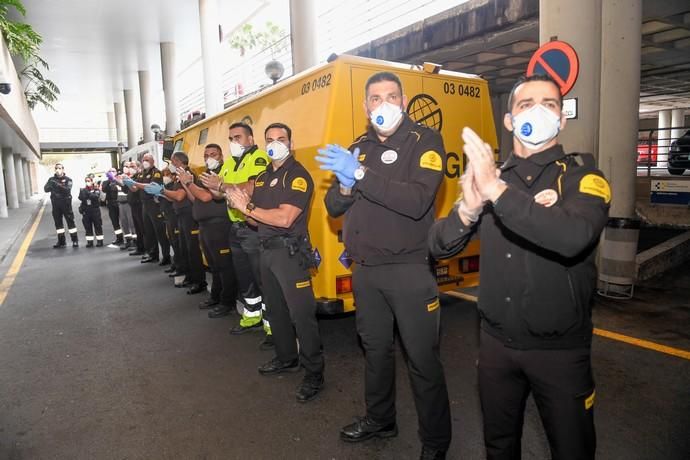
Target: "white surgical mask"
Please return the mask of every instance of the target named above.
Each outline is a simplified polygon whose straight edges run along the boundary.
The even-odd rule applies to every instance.
[[[164,176],[163,179],[162,178],[164,184],[167,185],[171,183],[172,183],[172,178],[169,176]]]
[[[142,164],[143,168],[146,170],[150,169],[152,165],[151,164],[149,161],[143,161]]]
[[[396,130],[402,121],[403,112],[401,107],[385,101],[369,114],[372,125],[379,134],[386,135],[390,135]]]
[[[560,117],[540,104],[537,104],[532,107],[512,117],[513,125],[513,133],[525,147],[531,150],[538,150],[557,136],[560,128]]]
[[[267,145],[266,149],[269,157],[274,161],[280,161],[286,158],[290,153],[289,149],[286,145],[279,141],[273,141]]]
[[[230,145],[230,151],[232,156],[236,158],[239,158],[243,154],[245,150],[244,146],[236,142],[231,142]]]
[[[209,170],[214,170],[220,166],[220,162],[217,159],[213,158],[208,158],[206,161],[206,165]]]
[[[168,170],[173,174],[174,174],[178,171],[177,170],[174,164],[170,163],[168,165]]]

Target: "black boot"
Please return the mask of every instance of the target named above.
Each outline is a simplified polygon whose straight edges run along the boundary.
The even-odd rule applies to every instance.
[[[129,249],[131,246],[131,238],[127,237],[126,239],[125,237],[125,242],[124,244],[120,246],[120,250],[124,251]]]
[[[77,247],[79,246],[78,241],[77,233],[76,232],[74,233],[70,233],[72,243],[72,247],[76,248]]]
[[[117,234],[116,237],[116,239],[110,244],[120,246],[125,244],[124,238],[122,234]]]
[[[64,233],[60,233],[62,234],[58,234],[58,240],[56,244],[52,246],[56,249],[61,248],[65,248],[66,246],[66,239]]]
[[[98,239],[96,243],[96,247],[103,247],[104,244],[102,239]]]
[[[86,248],[90,248],[94,247],[93,241],[91,240],[87,240]]]

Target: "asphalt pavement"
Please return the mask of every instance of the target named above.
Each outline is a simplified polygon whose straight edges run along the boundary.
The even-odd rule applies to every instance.
[[[319,320],[326,361],[326,386],[317,399],[304,405],[296,402],[294,395],[302,373],[264,378],[255,368],[273,355],[259,350],[260,332],[231,337],[227,332],[240,317],[210,319],[195,306],[204,295],[189,296],[173,285],[162,269],[110,248],[85,249],[81,223],[79,227],[82,248],[51,249],[55,238],[49,203],[21,268],[0,311],[0,459],[415,459],[419,453],[416,416],[402,353],[398,352],[397,405],[399,437],[356,444],[339,441],[339,429],[363,412],[363,360],[352,315]],[[596,418],[599,459],[688,459],[690,451],[690,360],[599,336],[593,342],[593,364],[597,383]],[[478,317],[473,303],[445,296],[442,309],[442,352],[451,402],[454,438],[448,459],[480,459],[484,457],[476,372]],[[637,286],[634,301],[598,300],[594,314],[595,326],[690,352],[690,268],[682,267],[672,277]],[[549,459],[548,447],[535,406],[530,399],[524,427],[523,459]],[[20,240],[0,266],[0,277],[16,254]],[[112,228],[104,211],[106,245],[112,238]]]

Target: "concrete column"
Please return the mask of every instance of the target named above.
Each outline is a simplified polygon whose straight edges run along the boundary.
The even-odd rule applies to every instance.
[[[684,126],[685,120],[684,113],[684,109],[673,109],[671,113],[671,127],[674,128],[671,132],[671,136],[672,140],[677,139],[682,136],[685,131]]]
[[[126,117],[127,133],[127,148],[130,149],[136,146],[138,137],[136,132],[134,110],[135,112],[135,99],[134,90],[126,89],[123,91],[124,95],[124,101]]]
[[[109,141],[115,141],[116,137],[116,125],[115,116],[113,111],[106,113],[107,120],[108,132],[107,137]]]
[[[22,166],[24,175],[25,195],[27,200],[31,198],[32,194],[31,188],[31,183],[29,169],[29,161],[22,159]]]
[[[217,0],[199,0],[199,10],[204,81],[205,111],[207,118],[216,114],[222,111],[224,107],[221,77],[221,72],[218,65],[220,56],[219,37],[218,9]]]
[[[119,143],[120,142],[124,143],[128,140],[126,139],[125,126],[126,122],[124,116],[124,112],[122,103],[118,102],[114,102],[115,127],[116,129],[116,142]]]
[[[180,122],[176,94],[175,63],[175,44],[170,42],[160,43],[161,64],[166,118],[165,133],[170,136],[174,135],[179,128]]]
[[[8,213],[8,205],[7,198],[5,190],[5,183],[3,171],[3,163],[0,158],[0,218],[7,218],[9,214]]]
[[[24,183],[24,178],[23,163],[20,155],[16,154],[14,155],[15,174],[17,182],[16,186],[18,199],[20,204],[26,201],[26,191]]]
[[[317,58],[316,51],[317,47],[316,26],[317,17],[315,4],[315,0],[290,0],[290,24],[292,53],[293,73],[296,74],[317,64]]]
[[[601,91],[599,117],[599,166],[609,180],[612,190],[612,198],[610,216],[630,218],[635,216],[635,200],[636,152],[639,116],[640,71],[640,61],[642,0],[603,0],[602,7]]]
[[[37,164],[34,160],[28,163],[30,167],[29,170],[31,180],[32,188],[32,194],[36,194],[41,192],[40,191],[38,181]]]
[[[539,13],[540,43],[543,44],[555,37],[570,44],[578,54],[580,68],[577,82],[567,97],[578,99],[578,120],[568,120],[568,125],[558,139],[564,146],[566,151],[588,152],[598,156],[599,120],[599,95],[601,71],[601,0],[594,0],[579,2],[568,0],[539,0]]]
[[[660,162],[659,166],[666,166],[667,162],[671,135],[671,110],[661,110],[658,115],[658,132],[657,137],[659,161]]]
[[[141,111],[143,136],[144,142],[148,142],[153,141],[153,133],[150,128],[152,123],[151,120],[151,108],[150,85],[150,76],[149,71],[138,71],[139,87]]]
[[[16,175],[14,157],[10,148],[2,148],[2,156],[5,173],[5,178],[7,194],[7,201],[9,209],[17,209],[19,206],[19,198]]]

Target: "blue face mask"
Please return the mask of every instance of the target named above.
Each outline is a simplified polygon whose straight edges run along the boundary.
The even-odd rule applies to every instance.
[[[513,133],[525,147],[531,150],[538,150],[557,136],[560,129],[560,117],[540,104],[537,104],[532,107],[512,117],[513,125]]]

